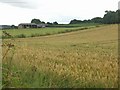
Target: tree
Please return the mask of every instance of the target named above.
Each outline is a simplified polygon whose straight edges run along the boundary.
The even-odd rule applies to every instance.
[[[118,16],[117,12],[111,11],[106,11],[106,13],[103,18],[103,23],[108,24],[113,24],[118,23]]]
[[[48,25],[52,25],[52,23],[48,22],[47,23]]]
[[[13,29],[17,29],[18,27],[14,25],[11,25],[12,30]]]
[[[91,19],[91,22],[96,23],[103,23],[103,18],[99,17],[94,17],[96,18]]]
[[[70,23],[71,24],[78,24],[82,23],[82,21],[80,20],[73,19],[75,20],[71,20]]]
[[[118,19],[117,22],[118,23],[120,24],[120,12],[119,8],[116,12],[116,18]]]
[[[56,21],[52,23],[55,25],[59,25],[58,24]]]
[[[40,23],[45,24],[45,22],[43,21]]]
[[[88,23],[92,23],[90,22],[95,23],[109,24],[115,24],[120,23],[120,10],[114,11],[110,11],[106,10],[105,13],[104,17],[103,18],[99,17],[91,18],[93,19],[89,20],[91,19],[87,20],[80,21],[82,20],[77,20],[75,19],[70,21],[70,24],[75,24]]]
[[[38,19],[33,19],[32,18],[31,23],[39,24],[43,23]]]

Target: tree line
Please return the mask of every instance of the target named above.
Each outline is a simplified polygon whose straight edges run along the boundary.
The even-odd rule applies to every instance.
[[[116,10],[118,11],[105,11],[105,14],[103,18],[101,17],[97,17],[87,20],[82,20],[84,21],[80,20],[76,20],[78,19],[71,20],[69,24],[74,24],[87,23],[95,23],[108,24],[116,24],[120,23],[120,10]]]
[[[39,24],[43,24],[54,25],[58,25],[58,23],[56,21],[52,23],[50,22],[44,23],[46,22],[39,20],[41,19],[33,19],[32,18],[31,23]]]
[[[115,10],[117,11],[105,11],[105,13],[103,17],[95,17],[91,19],[85,20],[76,20],[78,19],[71,20],[69,24],[75,24],[88,23],[94,23],[107,24],[116,24],[120,23],[120,10]],[[52,23],[50,22],[45,23],[44,21],[40,21],[39,19],[33,19],[32,18],[31,23],[42,24],[54,25],[58,25],[58,21],[57,23],[56,21]]]

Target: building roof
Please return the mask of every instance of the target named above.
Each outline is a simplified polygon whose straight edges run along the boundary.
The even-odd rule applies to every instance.
[[[1,26],[11,26],[9,25],[0,25]]]
[[[18,25],[36,25],[38,24],[32,23],[21,23]]]
[[[0,29],[4,29],[11,28],[11,26],[9,25],[0,25]]]

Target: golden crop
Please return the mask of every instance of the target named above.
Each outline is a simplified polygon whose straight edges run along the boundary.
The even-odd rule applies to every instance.
[[[69,81],[70,80],[69,84],[73,87],[102,87],[107,88],[118,87],[117,80],[118,82],[118,63],[117,56],[118,58],[117,51],[117,25],[108,25],[110,26],[105,26],[97,28],[86,30],[73,32],[59,35],[53,35],[46,37],[31,38],[21,39],[17,39],[16,38],[14,42],[10,41],[15,44],[15,52],[12,61],[12,65],[16,65],[18,69],[24,70],[20,73],[25,73],[31,70],[34,74],[31,73],[30,76],[35,74],[35,72],[40,72],[49,73],[53,75],[50,79],[50,85],[45,87],[59,87],[54,80],[54,78],[57,79],[55,80],[60,79],[62,84],[63,82],[68,83],[64,81],[67,77]],[[3,61],[5,64],[11,55],[12,51],[9,52],[9,53]],[[3,46],[3,56],[6,49]],[[23,85],[24,88],[27,85]],[[19,78],[21,79],[21,75]],[[4,42],[8,40],[3,41]]]

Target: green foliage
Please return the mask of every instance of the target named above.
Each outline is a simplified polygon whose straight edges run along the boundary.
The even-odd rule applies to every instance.
[[[100,25],[101,24],[88,23],[90,24],[85,23],[87,24],[76,24],[62,25],[55,25],[54,28],[50,27],[48,28],[44,28],[30,29],[18,29],[4,30],[2,31],[5,31],[10,34],[11,34],[13,38],[19,38],[34,37],[43,36],[56,34],[69,32],[79,30],[83,30],[83,27],[85,29],[89,28],[93,28]],[[12,37],[6,36],[2,36],[2,38],[10,38]]]
[[[14,25],[11,25],[12,30],[13,29],[17,29],[18,27]]]
[[[58,24],[56,21],[52,23],[55,25],[59,25]]]
[[[118,22],[120,25],[120,10],[115,11],[117,12],[118,16]]]
[[[33,19],[32,18],[31,23],[39,24],[43,23],[38,19]]]
[[[91,19],[91,22],[96,23],[103,23],[103,18],[99,17],[94,17],[96,18]]]
[[[71,28],[82,27],[86,27],[91,26],[102,25],[98,23],[86,23],[88,22],[84,23],[74,24],[61,24],[55,25],[51,24],[53,25],[48,25],[48,27],[54,27],[57,28],[55,27],[62,28]]]
[[[118,12],[116,11],[117,12],[111,11],[106,11],[106,13],[103,18],[103,23],[108,24],[113,24],[118,23]]]
[[[48,25],[52,25],[52,23],[48,22],[47,23]]]
[[[36,37],[41,35],[37,33],[36,33],[35,34],[31,34],[31,37]]]
[[[71,20],[70,23],[71,24],[78,24],[82,23],[82,21],[80,20],[73,19],[75,20]]]
[[[116,10],[118,11],[105,11],[106,14],[105,14],[103,18],[101,17],[97,17],[93,18],[90,20],[82,20],[84,21],[80,20],[76,20],[76,19],[70,21],[70,24],[74,24],[87,23],[96,23],[109,24],[115,24],[120,23],[120,10]]]
[[[43,21],[40,23],[45,24],[45,22]]]
[[[14,37],[19,38],[25,38],[27,36],[24,34],[19,34],[21,35],[17,35]]]

